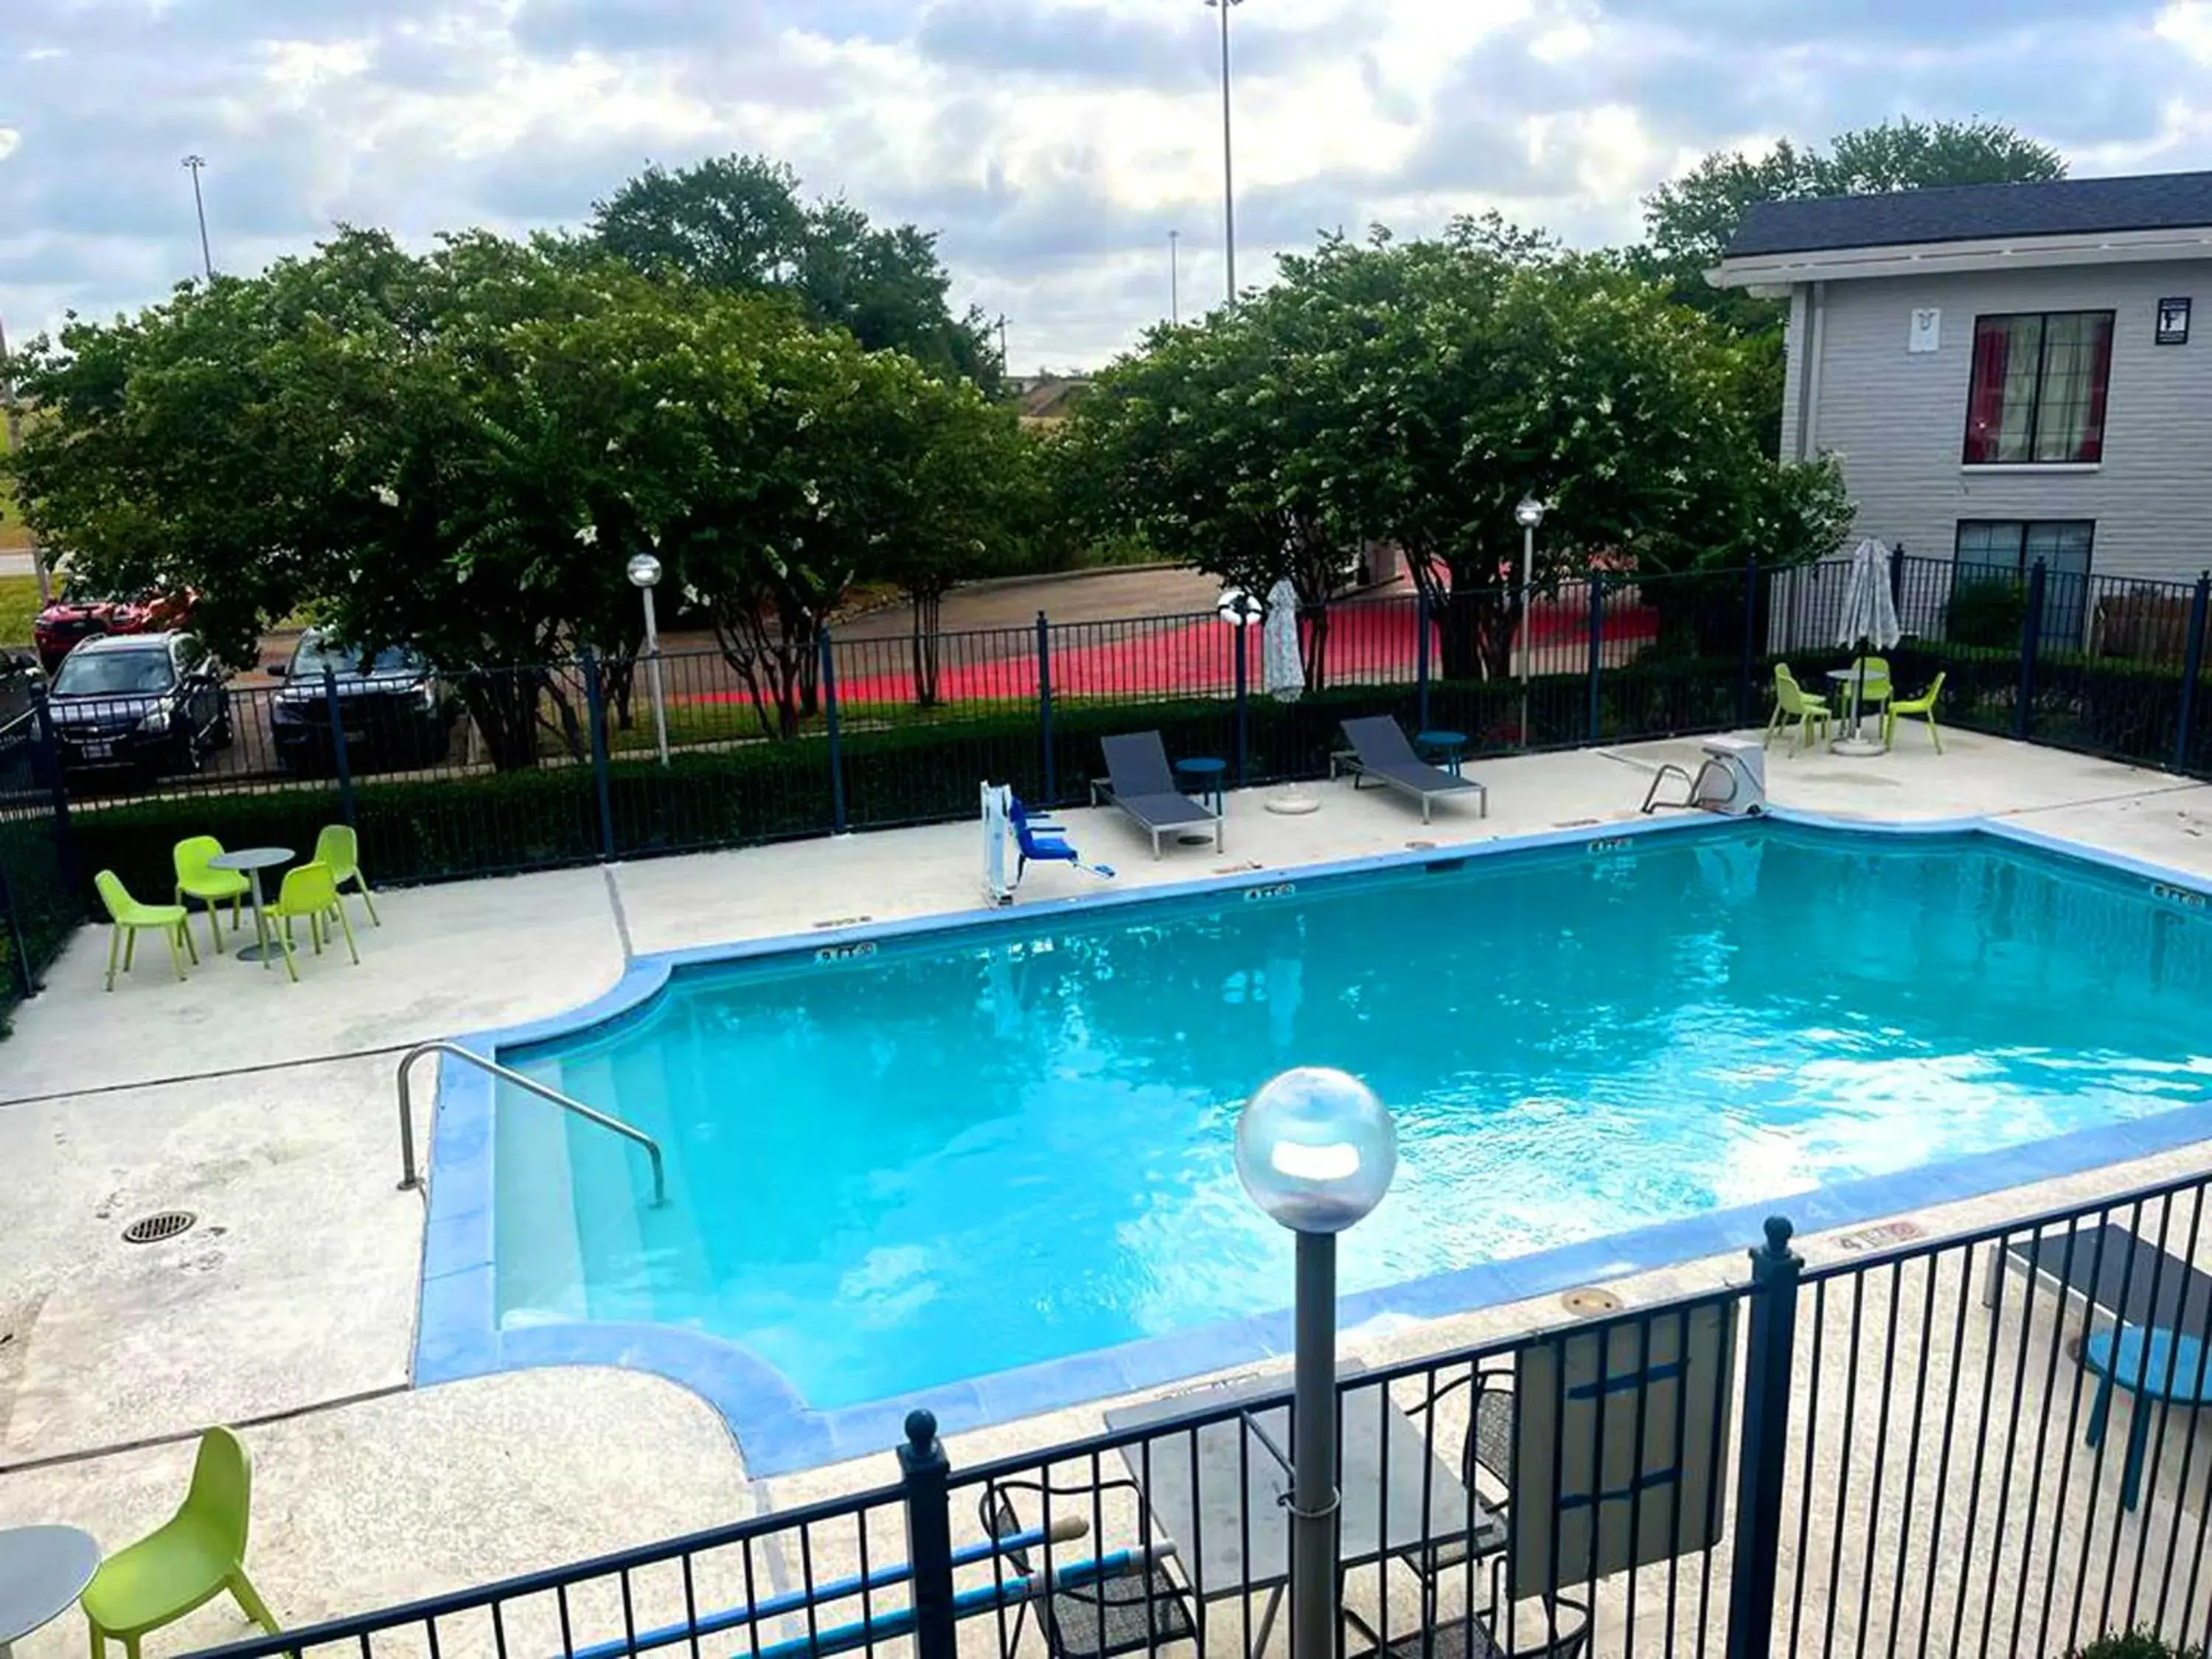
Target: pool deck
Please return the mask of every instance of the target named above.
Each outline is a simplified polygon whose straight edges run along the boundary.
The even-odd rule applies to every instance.
[[[263,1592],[287,1624],[351,1612],[669,1535],[889,1478],[889,1455],[766,1480],[751,1479],[719,1416],[696,1396],[655,1377],[595,1367],[514,1372],[416,1390],[410,1379],[423,1224],[422,1200],[400,1191],[392,1067],[408,1043],[547,1018],[607,992],[630,956],[981,908],[977,827],[962,823],[380,895],[386,926],[362,932],[363,966],[308,958],[299,986],[223,957],[177,984],[158,955],[104,995],[101,933],[82,931],[0,1048],[0,1165],[9,1171],[0,1281],[0,1525],[74,1522],[112,1548],[157,1522],[181,1492],[196,1430],[217,1420],[242,1425],[259,1474],[252,1566]],[[1770,793],[1783,807],[1892,823],[1985,817],[2070,842],[2212,878],[2212,786],[1961,732],[1939,759],[1916,731],[1881,759],[1771,756]],[[1657,763],[1695,762],[1698,744],[1686,741],[1483,763],[1492,816],[1443,805],[1428,827],[1401,797],[1312,785],[1322,807],[1308,817],[1268,813],[1263,790],[1231,796],[1227,853],[1176,848],[1158,862],[1115,813],[1062,812],[1074,843],[1136,887],[1631,820]],[[1946,1231],[2206,1167],[2203,1146],[1914,1213],[1929,1231]],[[1374,1362],[1441,1349],[1560,1317],[1553,1298],[1352,1334],[1351,1345]],[[1103,1401],[954,1437],[951,1455],[963,1462],[1096,1431]],[[1738,1275],[1740,1255],[1639,1273],[1613,1286],[1632,1304]],[[134,1248],[117,1237],[131,1218],[171,1207],[195,1212],[198,1224],[173,1242]],[[244,1633],[228,1603],[204,1607],[160,1645],[171,1652]],[[1097,893],[1093,878],[1046,867],[1024,886],[1024,907]],[[18,1644],[27,1659],[82,1651],[74,1617]],[[428,1088],[417,1091],[418,1139],[428,1135]],[[1834,1244],[1814,1234],[1808,1258],[1833,1259]]]

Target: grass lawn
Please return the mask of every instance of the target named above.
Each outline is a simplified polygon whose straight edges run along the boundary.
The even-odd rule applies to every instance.
[[[29,575],[14,576],[0,575],[0,647],[28,647],[33,641],[33,619],[40,607],[36,580]]]

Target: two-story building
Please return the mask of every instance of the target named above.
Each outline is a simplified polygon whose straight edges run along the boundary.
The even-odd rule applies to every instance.
[[[2190,580],[2212,563],[2212,172],[1943,189],[1759,204],[1747,214],[1711,281],[1790,303],[1782,451],[1785,459],[1837,456],[1858,510],[1856,532],[1964,566],[2024,572],[2040,559],[2052,573]]]

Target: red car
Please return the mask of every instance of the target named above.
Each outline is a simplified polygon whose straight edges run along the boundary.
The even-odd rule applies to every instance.
[[[39,611],[33,622],[33,640],[41,664],[50,674],[56,672],[70,650],[85,638],[182,629],[187,624],[192,603],[189,595],[142,595],[124,599],[58,598]]]

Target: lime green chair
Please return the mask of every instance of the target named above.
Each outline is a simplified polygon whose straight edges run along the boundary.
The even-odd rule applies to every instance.
[[[267,908],[266,914],[275,927],[291,981],[298,983],[292,927],[294,920],[306,920],[315,953],[320,955],[332,918],[343,932],[352,960],[357,966],[360,960],[349,921],[329,866],[311,860],[287,872],[276,901]]]
[[[243,872],[212,868],[210,860],[224,853],[219,840],[204,835],[179,842],[172,851],[176,878],[174,896],[177,905],[189,908],[189,901],[197,900],[206,908],[213,953],[221,955],[222,946],[217,914],[218,907],[226,901],[230,904],[232,932],[236,933],[240,924],[240,902],[250,895],[251,884]]]
[[[1939,672],[1926,691],[1920,697],[1891,702],[1885,711],[1883,724],[1884,748],[1889,749],[1899,718],[1917,716],[1924,719],[1936,754],[1942,755],[1943,750],[1935,712],[1946,676],[1944,672]]]
[[[250,1619],[274,1636],[280,1627],[247,1578],[244,1567],[251,1506],[251,1462],[242,1442],[228,1428],[215,1427],[203,1434],[187,1497],[174,1516],[155,1532],[105,1559],[79,1601],[90,1625],[92,1659],[106,1659],[106,1643],[122,1641],[129,1659],[138,1659],[143,1636],[182,1618],[228,1589]]]
[[[372,925],[380,927],[370,890],[359,866],[357,833],[348,825],[330,825],[319,831],[312,860],[329,866],[334,884],[342,890],[350,881],[362,898]]]
[[[186,927],[187,913],[181,905],[149,905],[135,900],[112,871],[100,871],[94,878],[95,888],[112,923],[105,988],[113,991],[119,950],[124,971],[132,968],[137,935],[142,931],[157,931],[165,937],[179,980],[186,979],[185,955],[197,965],[198,959]]]
[[[1862,707],[1886,706],[1893,697],[1893,689],[1890,666],[1887,659],[1877,655],[1853,660],[1851,666],[1851,678],[1842,685],[1842,695],[1847,698],[1856,692]]]
[[[1832,716],[1825,700],[1805,694],[1785,664],[1775,665],[1776,705],[1761,746],[1771,744],[1771,738],[1794,720],[1796,727],[1792,742],[1793,750],[1815,743],[1826,736]]]

